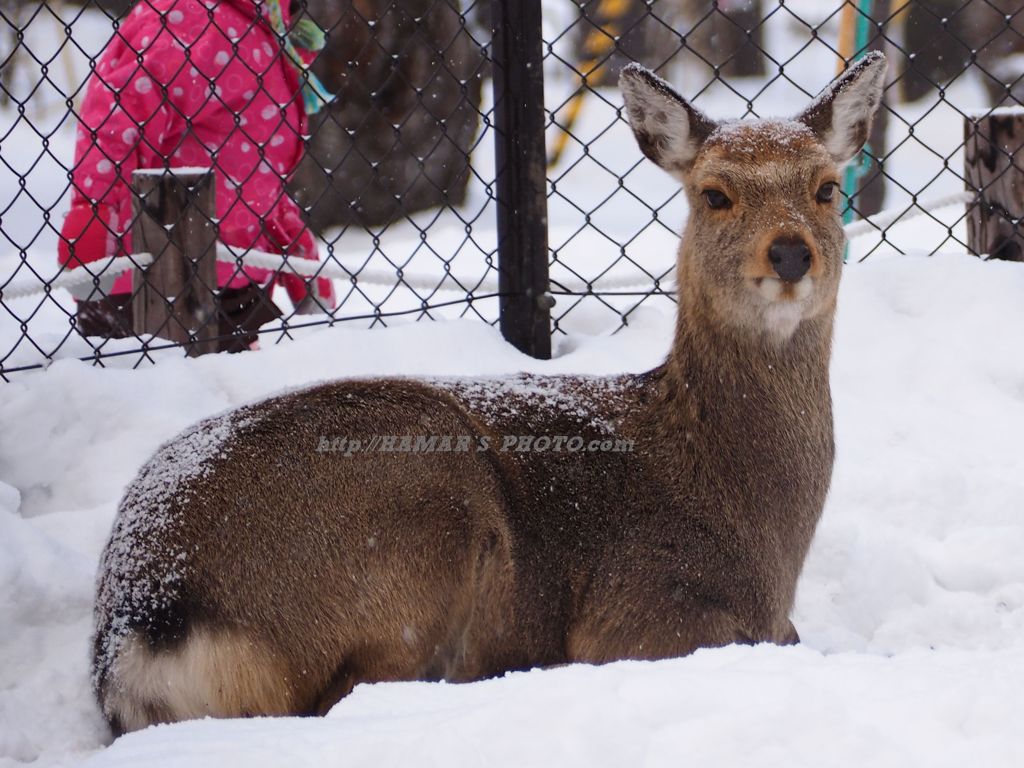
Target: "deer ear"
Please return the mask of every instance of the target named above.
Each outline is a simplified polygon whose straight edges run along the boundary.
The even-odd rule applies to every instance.
[[[867,54],[830,84],[796,119],[808,126],[816,135],[836,162],[845,163],[854,157],[867,141],[872,120],[881,102],[887,65],[886,58],[882,53],[875,51]]]
[[[623,68],[618,82],[624,98],[628,119],[642,153],[663,169],[672,173],[684,173],[689,169],[701,145],[716,128],[717,124],[692,106],[663,80],[646,68],[634,63]]]

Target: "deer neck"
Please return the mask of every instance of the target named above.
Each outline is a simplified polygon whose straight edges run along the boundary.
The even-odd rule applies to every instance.
[[[715,316],[708,299],[695,291],[680,290],[680,303],[672,348],[666,364],[666,376],[674,386],[694,390],[692,397],[709,399],[716,403],[728,402],[732,397],[739,397],[741,405],[745,395],[775,396],[793,404],[820,405],[822,396],[828,394],[828,371],[831,349],[833,310],[829,310],[815,317],[802,321],[790,338],[779,340],[767,332],[758,334],[732,327]]]
[[[770,338],[753,338],[721,324],[701,297],[681,289],[679,314],[673,346],[660,378],[658,397],[653,398],[649,423],[668,471],[681,470],[677,476],[698,484],[696,492],[715,515],[724,515],[736,530],[756,539],[768,551],[785,576],[779,584],[781,601],[790,601],[827,492],[833,459],[832,417],[828,375],[832,328],[832,311],[802,322],[791,339],[781,344]]]

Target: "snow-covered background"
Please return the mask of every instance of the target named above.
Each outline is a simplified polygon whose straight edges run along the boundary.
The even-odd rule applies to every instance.
[[[1024,389],[1024,266],[980,261],[959,252],[948,230],[963,239],[960,207],[896,225],[886,245],[861,264],[854,259],[878,246],[877,237],[856,240],[843,282],[832,371],[838,448],[834,485],[800,585],[794,620],[804,642],[799,647],[726,648],[671,661],[533,671],[472,685],[393,684],[361,686],[325,718],[185,723],[129,735],[112,745],[88,686],[88,657],[94,573],[119,497],[141,464],[158,445],[202,417],[286,388],[344,376],[641,371],[660,362],[669,346],[673,305],[666,298],[641,304],[617,334],[620,316],[598,301],[580,303],[562,322],[553,361],[522,357],[480,320],[402,323],[383,330],[341,325],[252,353],[184,360],[174,354],[133,371],[130,355],[101,369],[69,358],[89,350],[72,337],[45,372],[17,374],[0,391],[0,765],[193,766],[393,765],[600,765],[1024,766],[1024,736],[1018,723],[1024,682]],[[595,154],[575,164],[581,148],[570,147],[551,206],[552,241],[568,270],[593,277],[603,272],[627,239],[629,256],[656,275],[672,266],[673,235],[686,212],[669,179],[640,159],[624,125],[610,126],[615,110],[591,99],[578,129]],[[15,176],[28,170],[32,196],[59,211],[72,126],[41,110],[53,126],[41,163],[42,139],[10,110],[0,113],[0,207],[8,254],[0,246],[0,277],[21,265],[20,249],[46,274],[54,272],[54,235]],[[909,122],[922,118],[890,163],[890,171],[909,189],[942,194],[963,188],[937,157],[958,169],[961,120],[952,107],[923,103],[899,107]],[[439,269],[411,223],[382,232],[380,252],[420,274]],[[494,245],[484,192],[475,189],[463,214],[479,215],[475,246],[458,255],[452,270],[484,275],[482,254]],[[812,44],[787,72],[813,93],[835,68],[827,52]],[[20,319],[0,318],[0,353],[30,363],[40,352],[21,338]],[[66,333],[68,321],[52,301],[30,319],[32,339],[54,342]],[[794,112],[804,95],[780,81],[755,101],[761,114]],[[464,240],[463,224],[447,212],[429,230],[430,246],[441,253]],[[741,114],[745,104],[727,89],[712,89],[697,102],[715,116]],[[769,43],[783,57],[803,44],[783,13],[769,27]],[[348,233],[337,244],[338,259],[361,265],[372,251],[368,239]],[[969,77],[951,88],[948,98],[962,109],[981,105],[981,91]],[[74,27],[86,50],[101,48],[104,25],[88,15]],[[548,87],[549,107],[560,104],[571,84],[554,71]],[[57,44],[45,15],[30,32],[40,46]],[[614,188],[612,173],[627,174],[626,189],[599,205]],[[893,120],[891,147],[906,137],[908,126]],[[486,170],[491,147],[485,141],[473,162]],[[398,291],[394,307],[416,306],[412,293]],[[648,206],[659,207],[666,226],[652,226]],[[739,90],[756,93],[765,83],[738,81]],[[644,274],[621,262],[610,274]],[[819,3],[803,2],[800,10],[823,16]],[[24,298],[16,308],[27,316],[36,305]],[[701,89],[682,75],[685,94]],[[889,205],[906,199],[891,188]]]
[[[640,156],[627,125],[616,112],[622,101],[614,89],[602,89],[587,99],[561,162],[549,171],[549,243],[555,257],[550,276],[556,284],[581,291],[589,280],[597,291],[632,280],[630,291],[643,293],[671,269],[675,240],[687,210],[674,181]],[[65,96],[80,94],[80,80],[89,73],[88,58],[97,56],[111,32],[106,16],[67,5],[58,7],[75,40],[71,45],[54,13],[45,10],[32,17],[23,32],[27,48],[48,67],[45,76],[30,62],[14,76],[13,93],[27,102],[24,116],[12,105],[0,111],[0,285],[33,286],[57,273],[56,242],[69,200],[67,173],[73,162],[74,120],[66,114]],[[497,299],[477,299],[469,306],[461,302],[469,288],[479,297],[481,280],[495,281],[495,206],[488,188],[494,179],[493,136],[484,131],[472,156],[473,175],[464,206],[458,210],[428,210],[370,232],[327,232],[321,250],[358,277],[336,285],[345,302],[336,315],[356,327],[392,325],[421,319],[420,307],[448,304],[425,313],[432,318],[497,319]],[[664,74],[714,118],[746,115],[750,104],[758,116],[794,114],[836,74],[837,1],[790,0],[764,24],[766,49],[784,66],[784,75],[719,82],[709,70],[670,65]],[[945,101],[933,96],[912,104],[894,105],[899,115],[890,117],[886,170],[896,181],[888,184],[886,207],[909,208],[913,195],[929,198],[962,191],[962,110],[986,106],[978,78],[966,75],[947,85]],[[5,301],[0,314],[0,359],[5,370],[93,354],[93,346],[72,332],[69,319],[75,305],[66,290]],[[884,245],[878,236],[859,238],[850,249],[852,259],[897,252],[932,253],[966,241],[962,206],[931,211],[926,227],[902,221],[887,230]],[[598,300],[564,295],[553,313],[556,333],[598,335],[615,331],[641,305],[673,311],[667,297],[605,296]],[[579,15],[571,0],[544,2],[546,39],[555,41],[546,60],[546,105],[557,123],[566,122],[566,103],[579,83],[565,62],[572,60],[571,35],[562,33]],[[128,368],[139,363],[137,339],[106,341],[103,353],[125,352],[106,364]],[[435,291],[395,281],[397,268],[413,278],[434,279]],[[489,83],[485,83],[482,112],[490,114]],[[823,23],[818,39],[812,39],[808,24]],[[266,333],[266,344],[282,338],[280,333]],[[287,311],[287,299],[280,291],[275,297]],[[558,129],[550,129],[549,144],[553,146]],[[181,352],[172,349],[161,356],[178,357]]]

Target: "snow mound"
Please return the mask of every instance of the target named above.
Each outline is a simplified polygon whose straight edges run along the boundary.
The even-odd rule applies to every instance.
[[[359,687],[323,720],[198,721],[129,735],[85,765],[91,768],[129,768],[155,764],[172,767],[364,765],[639,766],[850,765],[901,768],[908,766],[1019,765],[1024,758],[1024,743],[1008,744],[1007,733],[1015,727],[1015,713],[1004,704],[1018,694],[1024,663],[1022,654],[951,654],[940,657],[918,652],[894,659],[846,654],[827,657],[809,649],[762,646],[699,652],[690,658],[655,663],[623,662],[599,668],[578,666],[519,674],[471,685],[408,683]]]

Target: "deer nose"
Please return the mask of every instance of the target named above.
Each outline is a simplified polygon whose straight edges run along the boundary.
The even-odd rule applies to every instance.
[[[788,282],[796,282],[803,278],[809,269],[811,261],[811,250],[803,240],[795,239],[776,240],[769,248],[768,257],[775,271],[782,280]]]

